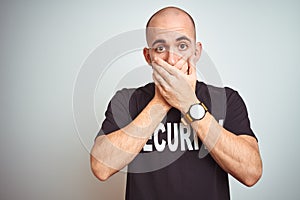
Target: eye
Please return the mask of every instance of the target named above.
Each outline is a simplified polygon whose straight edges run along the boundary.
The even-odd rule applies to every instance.
[[[180,43],[178,47],[180,51],[181,50],[182,51],[187,49],[188,47],[189,46],[185,43]]]
[[[156,46],[155,50],[157,53],[161,53],[166,51],[166,50],[165,46],[161,45],[157,47]]]

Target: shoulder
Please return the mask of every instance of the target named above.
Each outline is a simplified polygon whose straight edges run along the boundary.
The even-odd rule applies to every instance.
[[[131,113],[132,117],[134,117],[139,113],[140,113],[143,108],[147,105],[149,101],[153,98],[155,91],[154,83],[149,83],[145,85],[137,88],[124,88],[116,92],[116,93],[113,97],[110,102],[110,106],[114,109],[124,110],[124,112]]]
[[[230,100],[233,98],[239,97],[239,93],[236,90],[226,86],[224,87],[219,87],[207,84],[203,82],[197,81],[196,87],[196,91],[198,95],[206,97],[206,98],[209,97],[210,99],[215,98],[220,98],[224,97],[228,100]]]
[[[136,88],[134,92],[135,92],[136,95],[143,95],[150,96],[154,94],[155,90],[155,86],[153,82],[152,82],[150,83],[149,83],[143,86]]]
[[[210,112],[216,117],[219,118],[223,118],[230,109],[231,108],[236,107],[240,107],[240,105],[244,103],[237,91],[229,87],[218,87],[211,85],[206,84],[202,82],[197,82],[196,90],[197,96],[201,102],[202,101],[208,107]]]
[[[149,83],[145,85],[140,87],[134,88],[123,88],[117,91],[114,96],[113,98],[122,98],[129,99],[133,97],[140,96],[145,96],[153,94],[154,90],[154,83]]]

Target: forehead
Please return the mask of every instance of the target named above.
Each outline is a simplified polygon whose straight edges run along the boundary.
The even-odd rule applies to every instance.
[[[176,40],[177,37],[181,37],[184,36],[188,38],[192,41],[195,41],[195,29],[192,21],[191,20],[189,16],[184,13],[174,13],[170,12],[172,13],[166,13],[157,15],[152,18],[146,31],[148,45],[154,40],[159,39],[172,40]]]
[[[171,43],[180,41],[185,40],[190,41],[188,42],[193,42],[193,38],[188,34],[187,34],[185,30],[181,28],[174,29],[170,29],[152,28],[148,28],[147,31],[147,41],[149,46],[151,46],[157,41],[163,41],[167,43]]]

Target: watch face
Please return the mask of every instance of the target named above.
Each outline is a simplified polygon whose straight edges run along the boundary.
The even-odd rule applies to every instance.
[[[205,114],[205,110],[200,104],[197,104],[193,105],[190,109],[190,116],[195,119],[202,119]]]

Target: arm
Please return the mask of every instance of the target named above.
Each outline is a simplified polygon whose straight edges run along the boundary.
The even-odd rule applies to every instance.
[[[112,175],[120,170],[131,162],[141,150],[152,134],[157,126],[162,120],[166,114],[170,107],[160,95],[156,90],[154,97],[138,116],[129,124],[123,128],[113,132],[107,135],[103,135],[96,138],[94,145],[91,151],[90,157],[91,167],[94,174],[97,178],[103,181],[108,179]]]
[[[218,123],[210,113],[206,113],[205,117],[201,121],[196,121],[191,124],[194,130],[196,130],[198,136],[206,147],[214,159],[223,169],[225,171],[229,173],[238,180],[247,186],[253,186],[260,178],[262,174],[262,162],[260,157],[258,145],[256,140],[253,136],[241,135],[238,136],[231,132],[225,129],[220,125]]]
[[[207,147],[215,161],[223,168],[223,170],[229,173],[242,183],[248,186],[254,185],[259,179],[262,173],[262,162],[260,156],[257,142],[254,137],[243,135],[238,136],[220,126],[210,113],[206,113],[205,117],[201,121],[196,121],[191,124],[193,128],[197,133],[198,136],[206,147]],[[186,113],[191,105],[199,102],[195,94],[195,89],[196,75],[195,68],[189,63],[191,71],[188,75],[180,73],[179,70],[160,59],[156,59],[154,65],[154,80],[162,95],[170,105],[177,108],[184,114]]]

